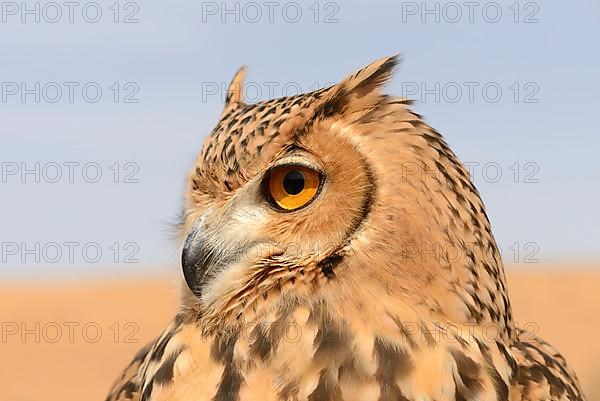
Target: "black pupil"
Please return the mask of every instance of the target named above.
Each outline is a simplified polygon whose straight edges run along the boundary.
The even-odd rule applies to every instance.
[[[283,179],[283,185],[284,189],[288,194],[292,195],[296,195],[300,193],[304,188],[305,183],[303,174],[297,170],[292,170],[285,175]]]

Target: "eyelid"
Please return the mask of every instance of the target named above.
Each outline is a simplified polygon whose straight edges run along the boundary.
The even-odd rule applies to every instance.
[[[305,156],[296,154],[292,155],[286,156],[276,161],[267,171],[272,171],[273,169],[288,166],[298,166],[306,168],[314,171],[318,173],[322,176],[324,176],[324,172],[320,165],[315,162],[310,162]]]

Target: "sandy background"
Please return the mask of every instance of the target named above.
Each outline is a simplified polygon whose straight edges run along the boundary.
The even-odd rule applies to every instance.
[[[31,286],[0,284],[0,401],[62,401],[103,400],[111,384],[121,370],[130,360],[137,349],[160,333],[177,307],[177,285],[170,279],[151,281],[128,281],[93,283],[67,283],[42,286]],[[530,327],[537,324],[539,334],[559,348],[578,372],[590,401],[600,398],[600,273],[582,271],[577,273],[541,272],[534,273],[514,272],[509,274],[509,288],[517,322]]]

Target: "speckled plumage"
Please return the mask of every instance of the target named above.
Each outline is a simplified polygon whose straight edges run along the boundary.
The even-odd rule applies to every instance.
[[[585,400],[575,376],[561,356],[548,344],[514,327],[502,263],[481,199],[467,172],[440,135],[409,109],[409,101],[381,94],[381,86],[388,80],[398,59],[391,57],[377,61],[328,88],[305,94],[247,105],[241,97],[244,69],[233,78],[222,117],[206,141],[190,176],[181,231],[188,247],[202,256],[190,264],[184,256],[184,284],[181,310],[159,339],[139,353],[114,386],[107,400],[164,401],[300,400],[499,401]],[[281,161],[313,164],[324,172],[323,188],[310,206],[285,214],[267,206],[262,182],[267,171]]]

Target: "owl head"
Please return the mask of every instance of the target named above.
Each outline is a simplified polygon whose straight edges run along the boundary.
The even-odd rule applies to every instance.
[[[242,99],[244,68],[236,74],[228,90],[224,109],[219,121],[206,140],[189,177],[181,229],[183,241],[182,263],[186,286],[184,304],[197,312],[208,328],[256,319],[280,303],[321,303],[335,307],[346,306],[377,314],[377,305],[426,313],[457,322],[494,322],[503,330],[510,325],[510,310],[506,296],[502,264],[481,199],[468,174],[441,136],[409,108],[409,100],[385,95],[382,90],[398,61],[397,56],[377,60],[330,87],[304,94],[248,104]]]

